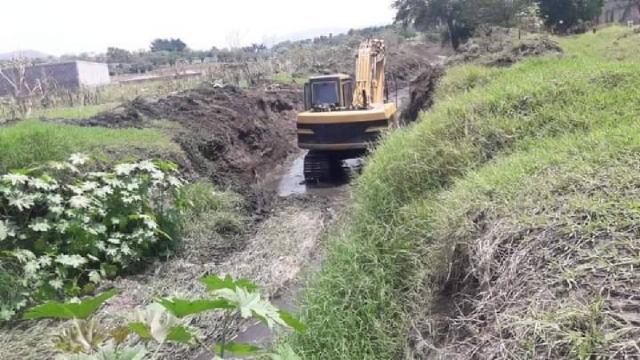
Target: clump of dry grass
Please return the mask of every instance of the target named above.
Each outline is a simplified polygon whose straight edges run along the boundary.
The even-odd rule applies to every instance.
[[[640,335],[640,262],[639,223],[640,165],[636,155],[640,149],[640,127],[636,126],[597,131],[587,136],[568,136],[542,143],[526,152],[517,153],[473,173],[434,201],[432,241],[446,244],[454,248],[450,270],[441,276],[434,299],[426,309],[417,310],[413,335],[418,358],[557,358],[589,359],[595,356],[610,358],[639,357],[640,349],[637,340]]]

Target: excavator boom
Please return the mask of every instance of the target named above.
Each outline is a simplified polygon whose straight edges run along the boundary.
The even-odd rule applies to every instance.
[[[383,40],[372,39],[368,39],[360,45],[358,52],[356,64],[355,83],[355,87],[353,97],[353,106],[357,108],[367,108],[372,104],[382,104],[384,100],[384,80],[386,56],[386,48]]]

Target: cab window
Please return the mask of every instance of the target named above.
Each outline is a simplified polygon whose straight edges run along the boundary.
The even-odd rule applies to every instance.
[[[342,90],[344,98],[344,106],[347,107],[351,105],[353,100],[353,93],[352,82],[350,81],[345,81],[342,86]]]

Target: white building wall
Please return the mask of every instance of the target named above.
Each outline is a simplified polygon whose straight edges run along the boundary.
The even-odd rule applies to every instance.
[[[80,61],[77,61],[78,75],[78,79],[80,86],[92,87],[109,84],[110,80],[108,65],[103,63],[96,63]]]

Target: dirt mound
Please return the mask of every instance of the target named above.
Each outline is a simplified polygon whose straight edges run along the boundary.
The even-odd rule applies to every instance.
[[[519,34],[517,29],[494,27],[481,29],[476,32],[476,36],[460,46],[456,53],[447,60],[447,64],[451,64],[471,62],[492,66],[509,66],[525,58],[530,57],[549,55],[558,55],[564,53],[558,44],[545,35],[533,34]]]
[[[133,127],[142,128],[154,126],[153,121],[161,120],[171,133],[173,140],[183,148],[193,167],[200,175],[211,177],[217,184],[239,188],[250,186],[266,171],[295,150],[295,120],[297,111],[302,108],[302,93],[297,87],[281,86],[275,91],[260,89],[246,90],[231,86],[219,87],[206,85],[160,98],[139,98],[124,104],[115,110],[100,114],[82,122],[88,126],[121,127]]]
[[[393,86],[393,79],[397,79],[400,87],[401,82],[408,82],[424,71],[429,71],[432,63],[437,63],[439,57],[448,50],[437,45],[420,42],[419,43],[407,44],[395,48],[391,48],[389,54],[387,55],[388,61],[386,66],[387,76],[390,80],[390,86]]]
[[[401,116],[402,121],[406,123],[413,122],[418,118],[420,111],[430,109],[433,105],[434,101],[433,99],[438,82],[443,76],[445,72],[443,67],[438,65],[430,65],[411,82],[411,92],[409,101],[402,111]]]
[[[395,91],[396,82],[399,89],[407,86],[409,81],[417,75],[426,67],[433,63],[440,62],[440,56],[448,55],[449,50],[440,46],[439,44],[426,43],[421,41],[409,42],[409,41],[399,44],[392,40],[388,40],[387,44],[386,67],[385,71],[387,80],[387,85],[390,91]],[[354,76],[355,64],[355,56],[357,53],[357,46],[346,46],[331,52],[331,56],[319,63],[309,65],[302,69],[300,73],[315,74],[321,74],[344,73]]]

